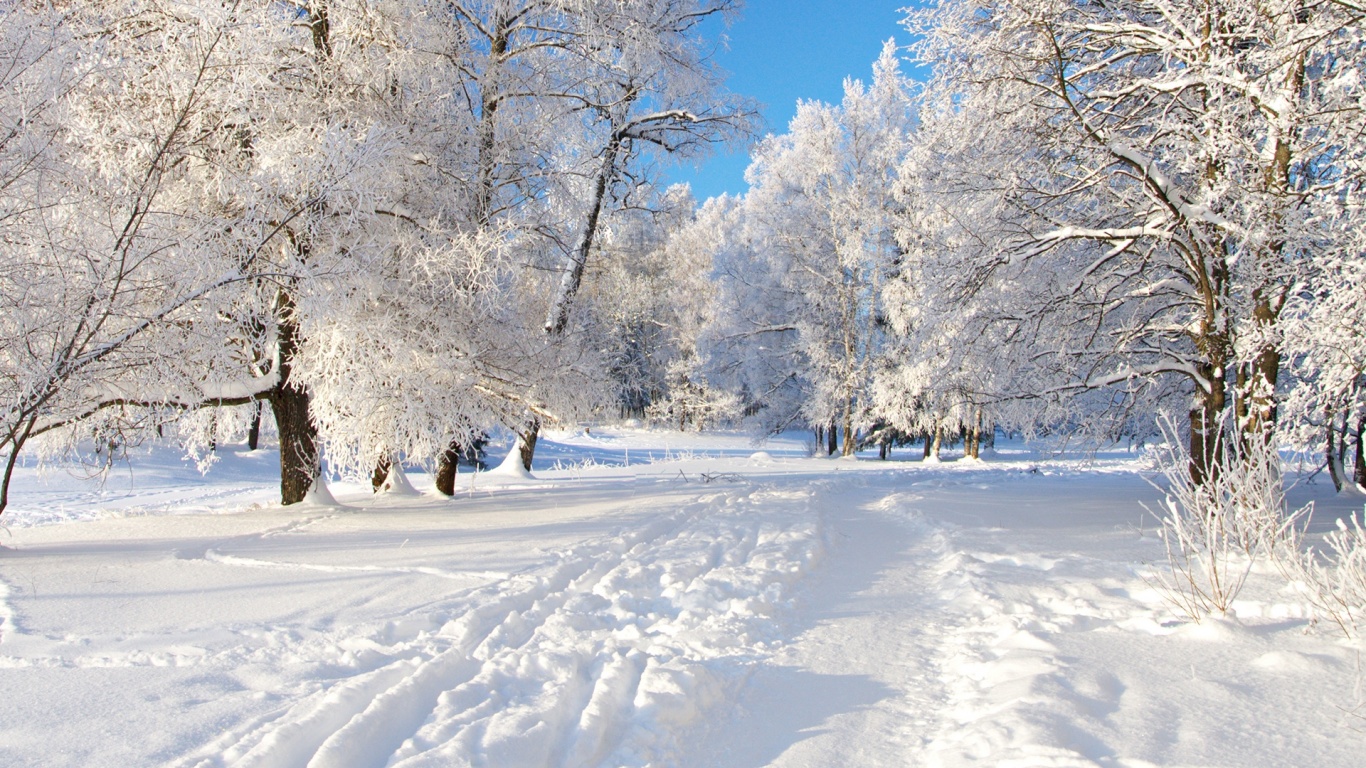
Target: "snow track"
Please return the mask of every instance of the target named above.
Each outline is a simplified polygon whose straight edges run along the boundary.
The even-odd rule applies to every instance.
[[[1312,630],[1298,597],[1272,575],[1255,572],[1234,607],[1239,617],[1194,624],[1173,613],[1141,576],[1162,550],[1136,501],[1155,494],[1124,456],[1084,469],[1067,462],[921,463],[758,457],[738,448],[727,455],[549,473],[514,488],[485,485],[458,498],[373,496],[365,486],[338,489],[346,507],[239,507],[219,515],[79,514],[80,522],[17,526],[0,566],[0,764],[41,768],[379,766],[652,766],[1040,766],[1355,766],[1360,764],[1360,646]],[[185,496],[208,498],[196,474]]]
[[[821,535],[806,492],[734,489],[702,496],[682,510],[641,527],[560,553],[546,566],[500,580],[430,610],[449,617],[438,629],[389,646],[389,637],[370,638],[387,660],[361,673],[323,683],[317,691],[272,714],[230,732],[179,764],[187,766],[393,766],[665,764],[684,747],[678,740],[742,682],[749,667],[779,636],[777,621],[791,600],[790,587],[820,558]],[[216,554],[216,561],[261,567],[270,565]]]

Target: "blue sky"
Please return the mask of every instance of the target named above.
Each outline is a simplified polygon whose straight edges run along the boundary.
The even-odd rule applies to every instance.
[[[783,133],[794,113],[798,98],[837,102],[842,98],[842,82],[849,75],[867,82],[884,40],[894,37],[903,46],[911,40],[900,21],[910,0],[748,0],[740,16],[728,29],[718,25],[708,30],[713,37],[718,31],[729,38],[729,48],[718,51],[718,63],[729,72],[728,90],[755,98],[762,103],[765,123],[761,133]],[[664,168],[671,182],[689,182],[698,201],[724,192],[741,193],[747,189],[742,176],[748,163],[748,151],[743,149],[705,159],[698,167],[678,166]]]

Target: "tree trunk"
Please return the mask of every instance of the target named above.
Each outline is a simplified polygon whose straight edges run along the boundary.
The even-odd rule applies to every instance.
[[[1222,367],[1210,364],[1199,364],[1199,374],[1211,385],[1208,393],[1196,383],[1196,403],[1189,413],[1190,425],[1189,451],[1190,459],[1190,473],[1194,484],[1201,485],[1216,478],[1226,447],[1223,432],[1223,417],[1227,402],[1223,376],[1219,375]]]
[[[857,448],[857,442],[853,426],[853,420],[854,398],[851,396],[846,399],[843,417],[843,456],[851,456],[855,455]]]
[[[377,462],[371,478],[373,492],[379,492],[387,479],[393,466],[389,457],[381,457]]]
[[[616,175],[616,163],[622,140],[615,132],[604,151],[601,168],[595,181],[585,224],[574,247],[569,256],[567,268],[563,276],[555,298],[545,320],[544,329],[547,334],[559,335],[566,329],[573,299],[581,285],[584,272],[596,235],[609,187]]]
[[[258,449],[261,425],[262,411],[260,400],[253,402],[253,413],[248,433],[247,441],[247,445],[250,450],[254,451]]]
[[[1327,468],[1336,492],[1341,492],[1343,487],[1343,473],[1340,455],[1336,447],[1335,438],[1335,417],[1331,411],[1326,411],[1326,444],[1325,455]]]
[[[298,324],[293,315],[295,302],[282,290],[277,297],[278,329],[279,381],[269,397],[279,436],[281,475],[281,502],[286,505],[300,502],[313,487],[320,474],[320,459],[317,447],[317,432],[310,416],[309,395],[307,391],[294,385],[291,379],[292,360],[298,349]]]
[[[1281,355],[1275,344],[1267,343],[1261,347],[1253,361],[1246,366],[1240,367],[1237,397],[1239,402],[1238,415],[1245,442],[1256,439],[1268,442],[1274,439],[1273,434],[1278,415],[1275,391],[1279,377]],[[1275,311],[1259,297],[1254,313],[1259,326],[1269,328],[1275,324]]]
[[[316,445],[316,429],[311,421],[309,413],[309,395],[300,389],[288,386],[279,386],[270,399],[279,434],[281,477],[281,502],[285,505],[301,502],[313,487],[320,473],[319,456]]]
[[[922,460],[928,459],[931,456],[933,439],[932,433],[927,431],[924,435],[924,442]]]
[[[943,429],[942,427],[935,427],[932,454],[937,461],[940,457],[940,451],[942,443]]]
[[[540,424],[539,419],[533,418],[528,420],[522,431],[518,433],[516,447],[519,453],[524,469],[529,472],[531,471],[536,447],[538,441]]]
[[[448,497],[453,496],[455,492],[455,484],[458,468],[458,460],[461,448],[458,443],[452,441],[439,458],[435,480],[435,487],[438,492]]]
[[[595,240],[610,186],[616,177],[618,156],[622,148],[623,138],[615,127],[603,153],[602,164],[596,179],[584,226],[568,258],[568,263],[542,329],[551,337],[563,334],[568,325],[570,310],[575,296],[581,285],[587,262]],[[539,419],[533,416],[529,418],[532,424],[519,438],[518,448],[527,471],[531,470],[539,429]]]
[[[838,438],[836,423],[832,420],[827,429],[827,434],[826,456],[834,455],[838,448],[837,442]]]
[[[435,482],[437,491],[447,496],[453,496],[455,479],[458,473],[458,461],[462,448],[459,443],[452,441],[438,458]]]
[[[1356,441],[1356,449],[1353,478],[1358,489],[1366,493],[1366,446],[1363,446],[1363,437],[1366,432],[1366,416],[1359,420],[1355,435]]]

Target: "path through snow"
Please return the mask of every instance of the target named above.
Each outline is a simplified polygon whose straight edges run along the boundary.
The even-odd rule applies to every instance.
[[[335,489],[345,508],[242,508],[262,488],[238,473],[214,497],[213,482],[158,471],[155,509],[138,502],[135,488],[105,508],[89,491],[65,491],[63,513],[21,507],[0,566],[0,761],[7,765],[79,766],[746,766],[925,765],[938,766],[1357,765],[1362,743],[1355,649],[1324,631],[1308,632],[1303,607],[1267,575],[1255,575],[1236,619],[1195,625],[1178,620],[1141,576],[1160,551],[1137,502],[1155,495],[1122,456],[1087,467],[1008,453],[985,465],[813,460],[782,442],[754,456],[739,438],[707,437],[660,451],[651,432],[556,436],[561,470],[537,469],[537,479],[485,477],[456,499],[369,496],[345,485]],[[177,483],[205,505],[197,514],[174,514]]]

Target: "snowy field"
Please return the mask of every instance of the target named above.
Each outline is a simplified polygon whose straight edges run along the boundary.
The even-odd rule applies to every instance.
[[[339,506],[277,506],[274,452],[226,448],[206,477],[166,448],[137,456],[100,484],[62,472],[21,471],[0,545],[0,765],[11,766],[1003,766],[1361,766],[1366,748],[1366,700],[1359,651],[1326,625],[1311,626],[1304,607],[1272,574],[1254,573],[1232,618],[1192,624],[1173,612],[1143,576],[1163,552],[1141,503],[1158,500],[1131,453],[1059,461],[1010,445],[983,462],[920,463],[918,450],[897,451],[893,461],[809,458],[800,436],[754,448],[744,436],[594,429],[546,436],[533,479],[501,471],[461,475],[455,499],[434,498],[426,475],[410,476],[420,494],[372,496],[360,485],[333,484]],[[1292,489],[1292,503],[1317,498],[1316,529],[1360,506],[1322,480]]]

